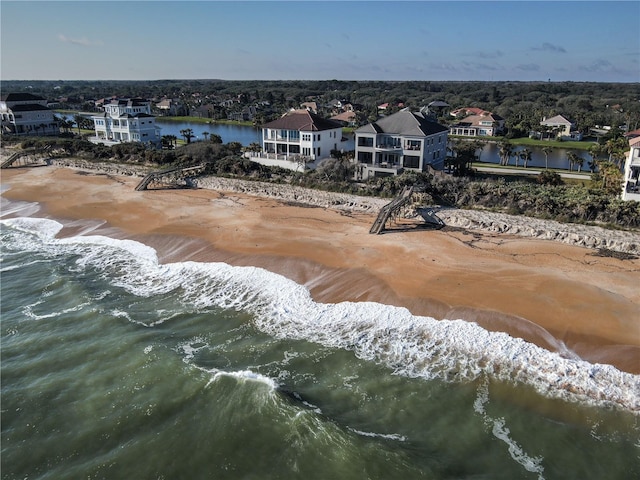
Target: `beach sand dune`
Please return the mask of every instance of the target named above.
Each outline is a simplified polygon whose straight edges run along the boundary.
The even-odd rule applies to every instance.
[[[138,178],[56,167],[6,169],[2,171],[3,197],[13,201],[38,202],[41,206],[37,215],[57,219],[66,225],[60,235],[73,235],[85,232],[138,240],[155,248],[161,261],[220,261],[239,266],[248,265],[262,267],[306,286],[318,302],[371,301],[407,307],[413,314],[477,322],[488,330],[503,331],[562,354],[566,348],[588,361],[612,364],[622,370],[640,374],[640,258],[621,259],[597,255],[597,250],[520,236],[446,227],[440,230],[425,228],[416,220],[401,220],[381,236],[368,234],[376,213],[312,207],[237,192],[203,189],[134,191]]]

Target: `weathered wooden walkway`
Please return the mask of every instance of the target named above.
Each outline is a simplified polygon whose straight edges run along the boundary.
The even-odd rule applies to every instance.
[[[32,148],[30,149],[23,150],[16,152],[6,159],[0,164],[0,169],[5,169],[15,165],[16,164],[21,164],[22,166],[35,165],[43,165],[43,158],[36,158],[36,155],[41,154],[47,154],[49,149],[48,148],[42,149],[38,149]]]
[[[383,206],[370,230],[369,234],[380,234],[384,230],[387,220],[409,202],[413,193],[413,187],[404,187],[401,193],[388,204]]]
[[[165,188],[190,187],[195,186],[194,176],[204,171],[205,165],[190,167],[178,167],[156,172],[152,172],[146,175],[136,187],[135,190],[138,191],[146,190],[155,184],[155,189]]]

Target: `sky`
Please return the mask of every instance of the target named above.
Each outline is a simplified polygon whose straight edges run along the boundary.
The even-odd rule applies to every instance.
[[[54,1],[2,0],[0,4],[0,80],[145,80],[178,79],[269,80],[538,81],[640,82],[640,1],[412,1],[160,1]]]

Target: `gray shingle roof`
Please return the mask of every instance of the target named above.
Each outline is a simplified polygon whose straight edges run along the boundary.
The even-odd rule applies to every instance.
[[[10,93],[2,98],[3,101],[10,102],[17,102],[30,101],[37,102],[45,100],[44,98],[39,96],[28,93]]]
[[[263,126],[264,128],[303,131],[320,131],[341,128],[341,124],[331,120],[325,119],[306,110],[296,110],[287,113],[278,119],[268,123]]]
[[[355,133],[383,133],[410,136],[426,136],[449,131],[446,127],[425,118],[421,113],[402,110],[387,117],[382,118],[376,122],[364,126],[357,129]]]

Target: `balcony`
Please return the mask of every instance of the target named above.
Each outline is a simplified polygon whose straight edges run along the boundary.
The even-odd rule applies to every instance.
[[[378,151],[401,151],[402,149],[403,148],[399,145],[389,144],[379,144],[374,148]]]

